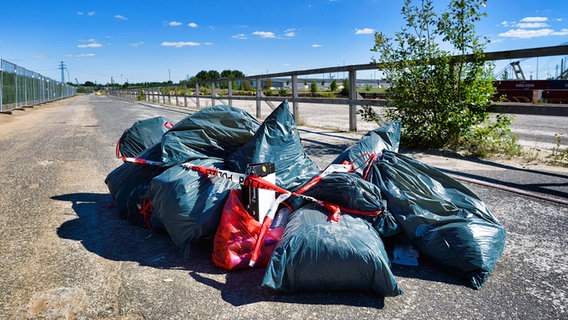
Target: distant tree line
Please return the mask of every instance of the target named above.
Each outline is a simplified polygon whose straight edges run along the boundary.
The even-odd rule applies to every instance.
[[[242,71],[236,70],[223,70],[220,74],[217,70],[213,70],[205,71],[207,70],[202,70],[188,80],[185,80],[179,83],[184,82],[188,84],[205,83],[213,82],[222,78],[242,78],[246,76]]]
[[[220,73],[215,70],[201,70],[196,75],[191,77],[186,80],[182,80],[178,83],[181,85],[194,85],[197,83],[209,83],[224,78],[242,78],[246,76],[242,71],[236,70],[224,70]],[[91,81],[87,81],[83,84],[77,84],[69,82],[68,84],[78,87],[103,88],[104,87],[124,88],[133,87],[147,87],[170,86],[175,84],[171,81],[157,82],[146,82],[132,83],[126,82],[122,84],[116,83],[97,84]]]

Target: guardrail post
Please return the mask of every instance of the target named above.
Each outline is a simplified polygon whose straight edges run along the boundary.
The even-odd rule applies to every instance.
[[[256,80],[256,117],[259,118],[261,117],[261,99],[260,101],[261,93],[261,78],[257,77]]]
[[[214,106],[215,104],[215,83],[213,82],[212,81],[210,85],[211,89],[211,106]]]
[[[184,99],[184,107],[185,107],[189,106],[187,104],[187,86],[185,83],[183,87]]]
[[[349,101],[353,101],[357,100],[357,88],[356,69],[349,69]],[[357,105],[350,103],[349,106],[349,131],[357,131],[357,120],[356,115]]]
[[[292,96],[293,114],[295,122],[298,123],[300,122],[299,105],[299,104],[296,100],[298,97],[298,82],[297,75],[292,75],[291,79],[292,91]]]
[[[229,106],[233,106],[232,97],[232,86],[233,82],[232,80],[228,80],[228,102]]]
[[[199,99],[200,94],[200,90],[199,83],[197,83],[195,84],[196,100],[196,106],[199,110],[200,108],[200,97]]]
[[[179,107],[179,91],[177,87],[174,87],[175,93],[176,108],[178,105]]]

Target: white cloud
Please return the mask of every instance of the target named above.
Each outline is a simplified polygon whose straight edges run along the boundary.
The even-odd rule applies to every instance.
[[[320,44],[312,44],[311,47],[315,48],[319,48],[323,46]]]
[[[179,26],[183,24],[182,22],[174,21],[170,21],[172,22],[168,22],[167,25],[170,26],[174,27]]]
[[[355,29],[355,33],[356,35],[369,34],[373,34],[375,32],[374,29],[370,28],[365,28],[363,29]]]
[[[287,37],[295,37],[297,35],[296,30],[295,28],[289,28],[282,31],[284,32],[284,36]]]
[[[549,19],[546,17],[526,17],[520,20],[522,22],[545,22]]]
[[[174,47],[179,48],[188,46],[191,47],[200,46],[200,43],[194,42],[187,42],[179,41],[177,42],[163,42],[162,41],[161,46],[168,47]]]
[[[568,29],[566,28],[564,28],[559,31],[552,32],[551,35],[565,36],[568,35]]]
[[[501,23],[501,26],[515,28],[499,34],[499,36],[503,37],[525,39],[550,36],[563,36],[568,35],[568,29],[561,29],[560,31],[556,31],[550,28],[550,25],[546,23],[549,19],[546,17],[525,17],[520,20],[520,22],[509,22],[505,21]]]
[[[96,55],[93,53],[85,53],[81,54],[76,54],[72,57],[78,58],[89,57],[93,57]]]
[[[97,48],[102,47],[102,44],[96,43],[91,43],[87,44],[83,44],[76,46],[79,48]]]
[[[275,34],[272,32],[260,31],[256,31],[252,33],[252,34],[262,38],[276,38]]]
[[[88,13],[89,16],[94,16],[95,14],[95,12],[93,11],[89,12]]]
[[[205,42],[204,45],[208,46],[212,46],[214,44],[211,42]]]
[[[77,46],[79,48],[97,48],[102,47],[102,44],[98,43],[95,39],[90,39],[86,40],[80,40],[80,42],[88,42]]]
[[[121,20],[128,20],[128,18],[124,17],[126,16],[120,15],[115,15],[115,18]]]
[[[247,38],[247,36],[246,35],[241,33],[242,34],[233,35],[232,38],[233,38],[241,40],[246,40]]]
[[[198,24],[193,22],[192,22],[187,25],[192,28],[197,28],[198,26]]]
[[[541,22],[532,22],[530,23],[518,23],[516,26],[516,27],[524,29],[529,29],[544,28],[549,27],[549,25],[545,23]]]
[[[554,33],[554,30],[546,28],[542,29],[533,29],[529,30],[525,29],[513,29],[508,31],[504,33],[499,34],[499,36],[504,37],[517,38],[526,39],[530,38],[541,37],[550,35]]]
[[[135,47],[139,47],[143,45],[145,43],[143,42],[137,42],[133,43],[130,43],[129,46]]]

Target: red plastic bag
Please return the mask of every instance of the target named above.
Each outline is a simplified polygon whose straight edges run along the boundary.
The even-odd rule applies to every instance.
[[[232,189],[224,206],[220,222],[214,238],[214,245],[212,257],[214,264],[227,270],[244,269],[249,268],[250,256],[254,249],[257,238],[261,227],[261,223],[255,220],[247,211],[241,201],[241,191]],[[268,230],[261,251],[255,267],[265,267],[268,263],[271,257],[273,251],[285,228],[281,227]]]

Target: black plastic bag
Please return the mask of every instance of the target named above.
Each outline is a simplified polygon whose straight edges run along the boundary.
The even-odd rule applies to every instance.
[[[311,291],[337,291],[348,290],[369,291],[385,296],[395,296],[403,293],[390,269],[390,264],[382,241],[377,233],[366,220],[346,214],[342,216],[338,223],[329,222],[324,208],[318,204],[310,204],[293,213],[268,265],[262,284],[265,287],[284,292]]]
[[[368,180],[379,186],[387,200],[388,206],[403,231],[420,251],[441,265],[459,273],[476,289],[481,288],[500,257],[504,248],[506,233],[504,228],[477,195],[457,181],[442,172],[419,161],[390,151],[385,151],[380,158],[371,165]]]
[[[162,136],[162,160],[167,167],[197,159],[212,158],[220,158],[224,159],[250,140],[260,125],[258,120],[244,110],[228,106],[219,105],[210,107],[197,112],[183,119]]]
[[[304,151],[293,116],[290,112],[287,100],[285,100],[269,115],[255,133],[254,137],[227,159],[226,164],[231,170],[244,173],[248,164],[271,162],[275,164],[276,185],[288,190],[292,190],[308,181],[320,172],[317,164],[308,157]]]

